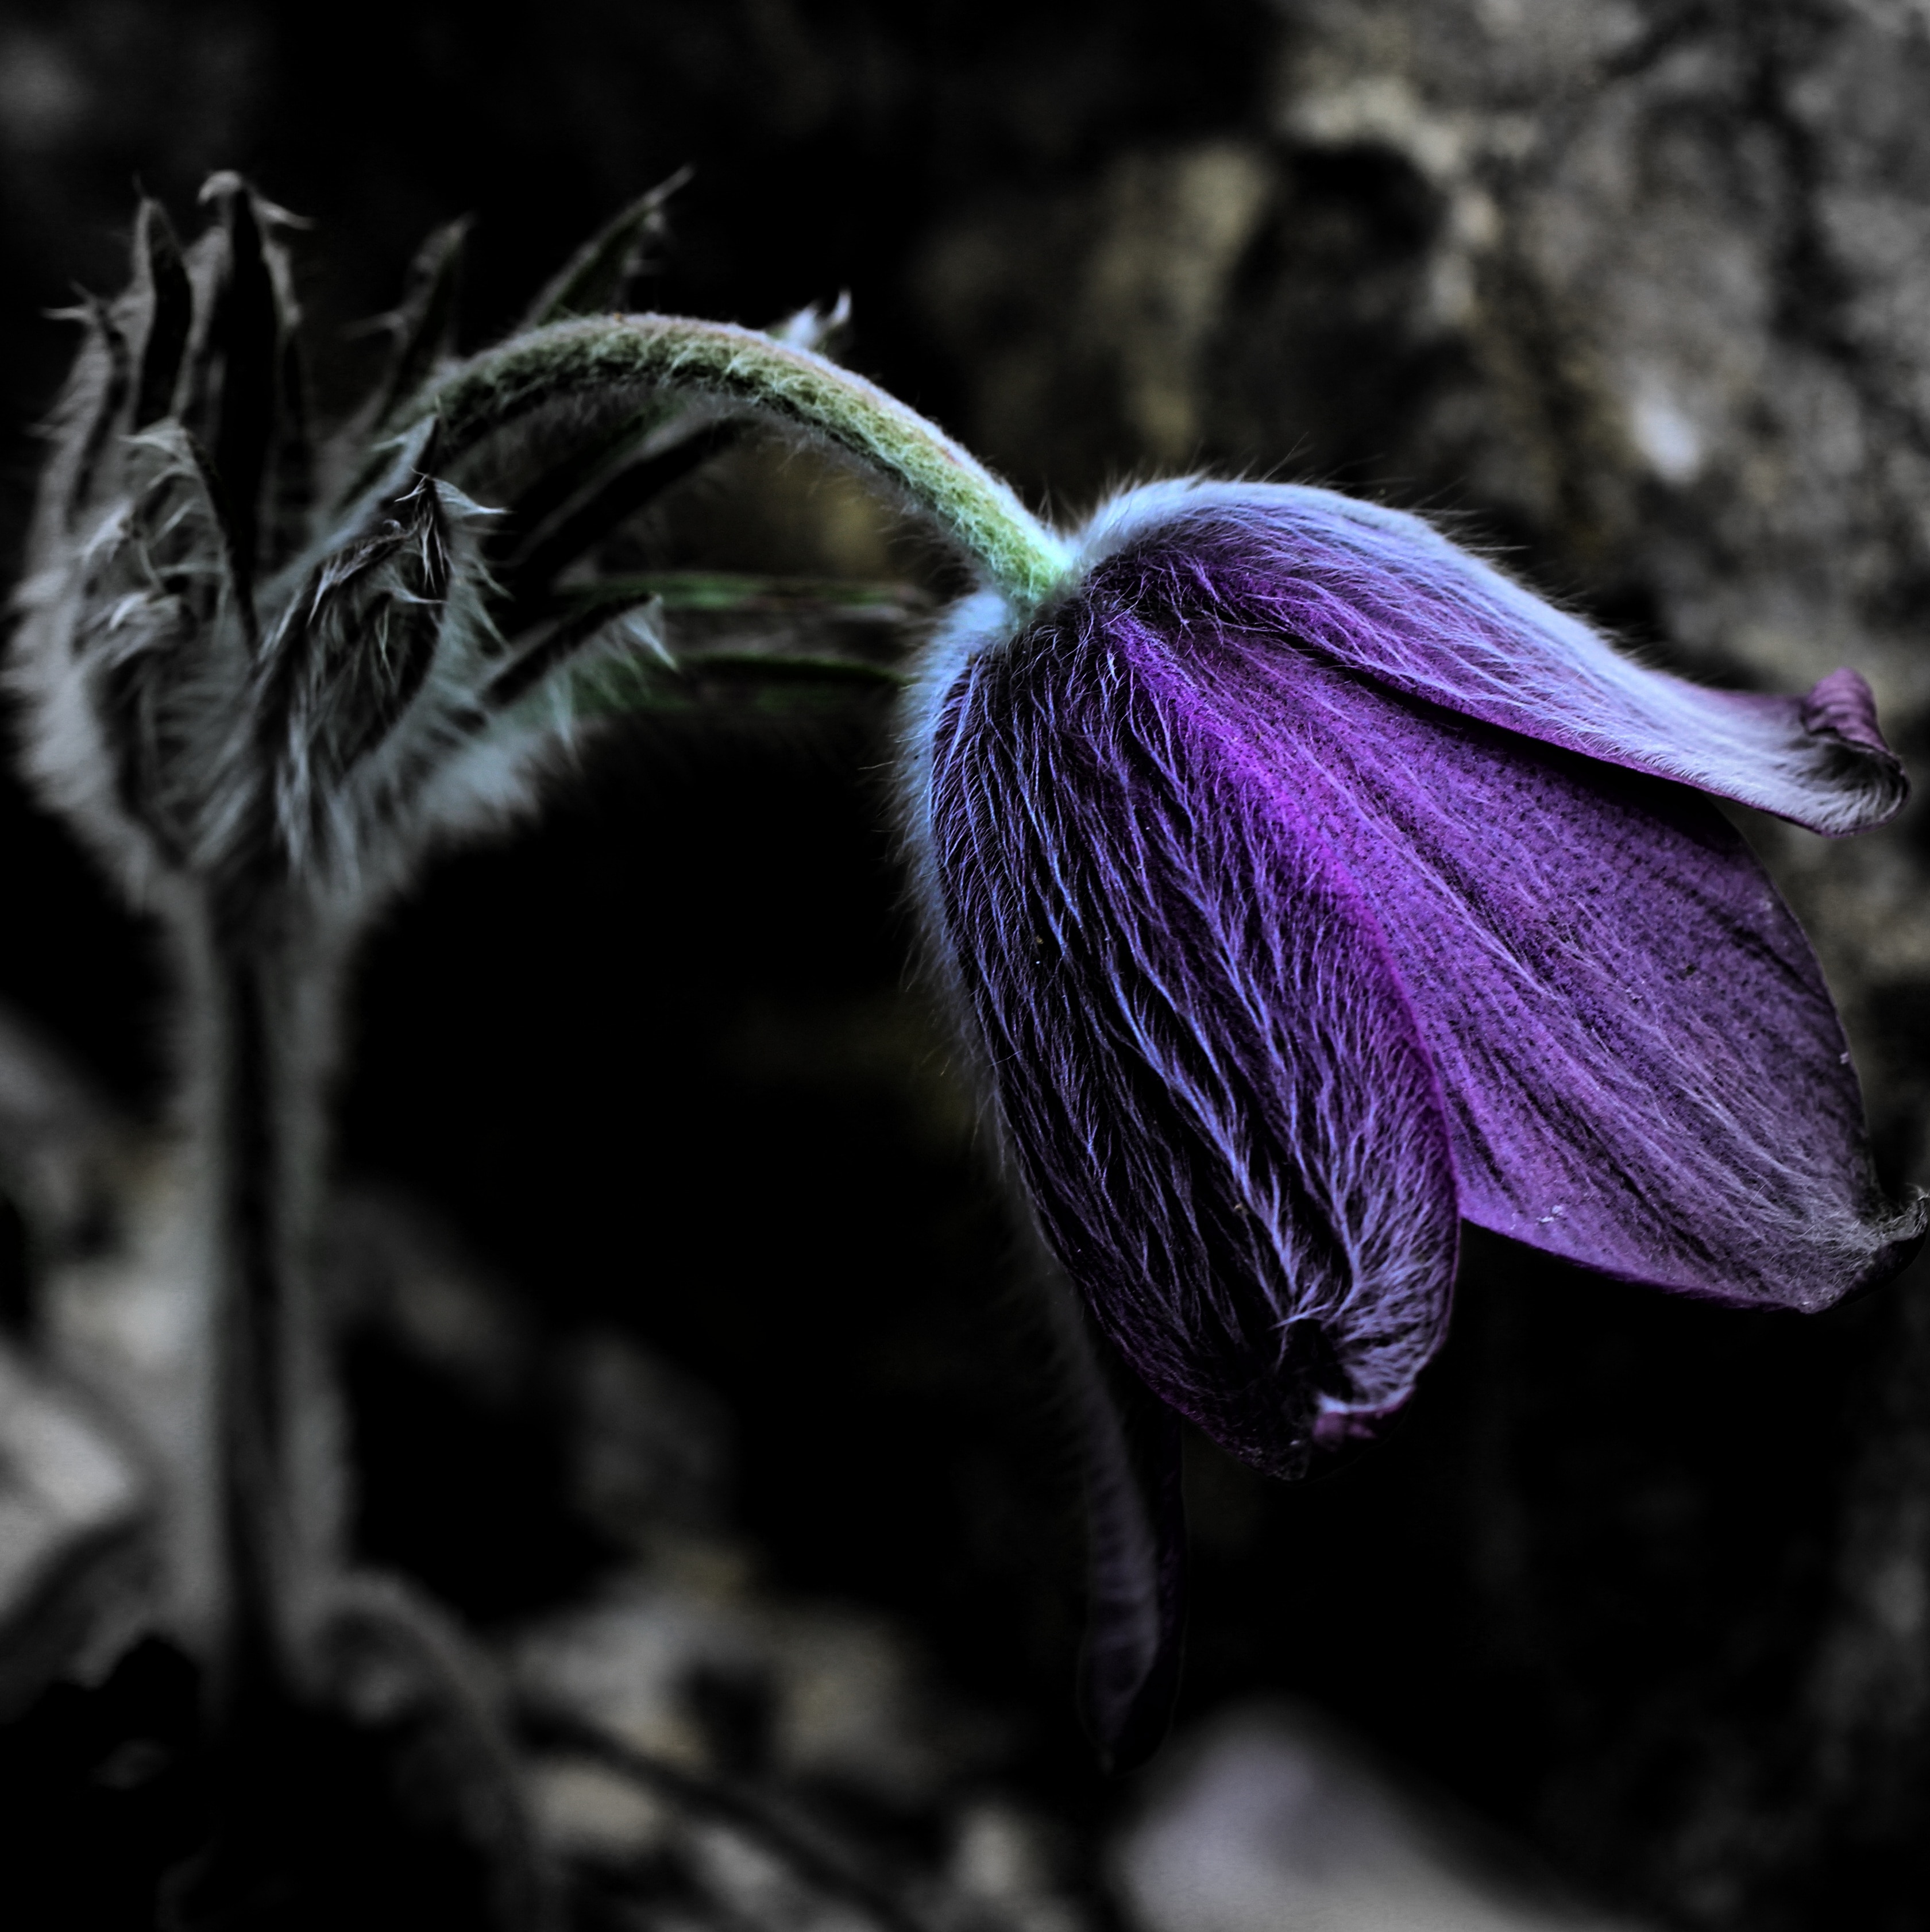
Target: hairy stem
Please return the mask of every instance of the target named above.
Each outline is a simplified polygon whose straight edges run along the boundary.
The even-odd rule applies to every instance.
[[[1064,542],[1028,512],[1014,492],[938,427],[875,385],[818,355],[739,326],[651,314],[581,319],[552,324],[476,358],[417,398],[401,427],[434,415],[439,420],[443,460],[455,460],[491,435],[539,409],[593,394],[607,405],[644,388],[703,396],[795,430],[853,458],[895,488],[1016,604],[1030,610],[1051,595],[1069,574],[1070,554]]]
[[[338,1421],[311,1262],[325,1153],[323,1105],[338,978],[333,952],[276,894],[240,917],[215,908],[202,938],[206,999],[202,1156],[212,1192],[221,1411],[217,1423],[228,1606],[221,1673],[224,1696],[245,1699],[263,1688],[299,1688],[316,1593],[335,1548],[340,1480],[335,1466]]]
[[[259,962],[217,938],[211,962],[216,1037],[207,1151],[215,1184],[221,1413],[218,1420],[223,1541],[229,1587],[224,1697],[244,1698],[263,1677],[276,1676],[282,1646],[278,1574],[284,1568],[287,1527],[281,1504],[284,1381],[278,1342],[285,1321],[287,1286],[279,1262],[274,1182],[278,1138],[272,1088],[270,1022]]]

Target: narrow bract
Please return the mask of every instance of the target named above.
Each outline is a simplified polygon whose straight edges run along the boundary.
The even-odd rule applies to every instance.
[[[495,694],[504,670],[556,628],[544,604],[554,580],[618,520],[596,514],[596,488],[631,469],[635,439],[600,446],[559,494],[552,460],[497,460],[492,476],[509,508],[484,512],[461,487],[442,454],[437,416],[411,406],[451,364],[452,302],[464,231],[458,224],[432,236],[390,327],[395,347],[367,404],[324,440],[313,435],[303,399],[299,321],[282,236],[292,219],[226,175],[204,191],[215,219],[185,255],[158,203],[140,207],[128,291],[75,311],[87,337],[51,428],[55,443],[35,519],[11,677],[34,714],[28,758],[43,788],[81,823],[139,897],[191,878],[236,899],[257,900],[299,879],[302,897],[349,910],[397,878],[438,828],[489,819],[526,801],[531,767],[568,719],[557,675],[605,640],[633,648],[635,612],[614,604],[515,689],[526,700],[548,681],[558,702],[512,706]],[[614,292],[656,206],[647,196],[548,299],[557,314]],[[560,543],[542,512],[545,488],[576,517]],[[533,569],[518,548],[539,532],[550,542]],[[505,593],[491,562],[512,566],[518,596]],[[485,542],[507,523],[516,529],[491,559]]]

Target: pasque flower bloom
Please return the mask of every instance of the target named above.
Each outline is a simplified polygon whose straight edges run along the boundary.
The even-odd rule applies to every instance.
[[[1839,670],[1800,699],[1709,691],[1642,667],[1414,518],[1312,489],[1187,483],[1141,489],[1112,503],[1082,534],[1070,586],[1027,616],[990,594],[962,608],[935,647],[913,714],[910,818],[935,947],[981,1054],[1003,1139],[1047,1243],[1109,1341],[1154,1394],[1250,1462],[1288,1475],[1400,1408],[1444,1334],[1462,1220],[1613,1275],[1735,1304],[1818,1310],[1895,1271],[1922,1240],[1925,1205],[1886,1204],[1870,1172],[1859,1088],[1835,1012],[1805,938],[1712,794],[1836,835],[1882,822],[1906,796],[1862,679]]]

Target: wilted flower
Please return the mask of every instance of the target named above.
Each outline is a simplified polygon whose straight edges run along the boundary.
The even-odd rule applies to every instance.
[[[1839,835],[1889,818],[1907,791],[1860,677],[1839,670],[1800,700],[1708,691],[1640,667],[1415,519],[1311,489],[1179,483],[1124,496],[1084,532],[1070,586],[1022,620],[991,596],[963,610],[937,645],[914,714],[911,818],[937,947],[977,1040],[1004,1138],[1048,1244],[1106,1336],[1153,1392],[1239,1456],[1282,1475],[1376,1425],[1406,1401],[1446,1324],[1461,1220],[1613,1275],[1735,1304],[1819,1310],[1898,1269],[1923,1239],[1925,1205],[1889,1206],[1871,1176],[1858,1087],[1832,1004],[1802,932],[1711,794]]]

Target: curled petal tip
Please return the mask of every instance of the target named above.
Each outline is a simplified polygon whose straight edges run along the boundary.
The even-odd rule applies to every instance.
[[[1865,680],[1856,670],[1844,667],[1821,679],[1803,700],[1801,716],[1804,728],[1814,734],[1829,734],[1892,757],[1877,723],[1873,695]]]
[[[1834,834],[1871,828],[1892,818],[1907,800],[1910,784],[1902,766],[1882,736],[1871,689],[1859,673],[1844,667],[1823,678],[1799,703],[1800,726],[1812,740],[1821,740],[1828,766],[1827,776],[1853,806],[1850,822],[1823,828]]]

